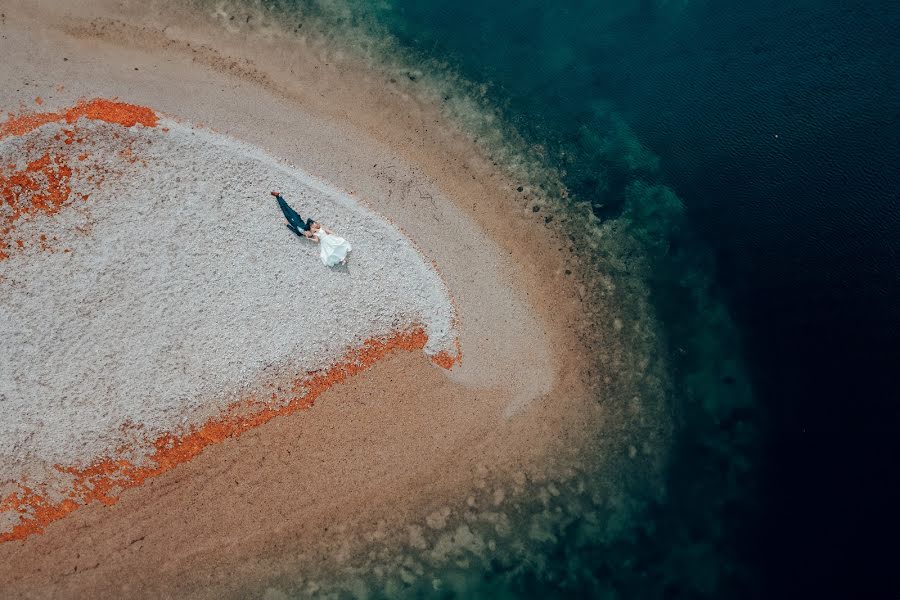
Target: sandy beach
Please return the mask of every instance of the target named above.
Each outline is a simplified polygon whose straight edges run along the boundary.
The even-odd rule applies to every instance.
[[[6,501],[30,484],[59,507],[78,488],[77,506],[0,543],[0,585],[6,597],[283,597],[340,591],[351,594],[450,585],[429,575],[434,568],[466,568],[521,549],[521,535],[539,544],[555,497],[571,488],[571,513],[609,523],[597,507],[624,511],[623,485],[654,486],[666,451],[664,365],[648,360],[656,345],[639,303],[620,313],[597,298],[603,289],[540,197],[510,178],[437,108],[417,98],[408,86],[308,37],[230,26],[232,13],[151,3],[125,8],[114,2],[6,4],[0,24],[0,105],[10,123],[27,115],[60,113],[95,99],[146,108],[159,118],[152,128],[79,118],[0,139],[0,156],[13,162],[44,149],[76,159],[85,151],[117,173],[88,193],[89,161],[72,177],[78,205],[16,221],[15,239],[25,240],[0,265],[4,343],[0,366],[3,408],[0,426],[0,509],[0,537],[33,516],[34,506]],[[353,258],[345,271],[324,268],[314,249],[285,229],[272,188],[354,242]],[[183,459],[163,464],[151,449],[162,438],[205,440]],[[216,435],[203,427],[238,413],[264,415]],[[130,461],[102,484],[89,471],[104,460]],[[349,366],[308,395],[314,374]],[[56,138],[75,126],[85,147]],[[103,360],[87,361],[91,343],[105,351]],[[103,292],[111,299],[105,312],[95,303]]]

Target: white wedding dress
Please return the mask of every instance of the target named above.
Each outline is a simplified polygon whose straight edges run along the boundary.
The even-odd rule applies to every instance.
[[[346,259],[347,255],[352,249],[351,245],[343,238],[332,234],[328,234],[321,228],[313,234],[319,239],[320,249],[320,257],[324,265],[330,267],[335,265]]]

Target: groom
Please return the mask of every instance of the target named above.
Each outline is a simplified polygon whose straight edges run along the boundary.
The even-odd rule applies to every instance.
[[[275,197],[287,221],[287,227],[297,235],[305,237],[304,232],[309,231],[310,227],[314,220],[310,218],[304,222],[298,213],[291,208],[283,198],[280,193],[272,190],[271,195]]]

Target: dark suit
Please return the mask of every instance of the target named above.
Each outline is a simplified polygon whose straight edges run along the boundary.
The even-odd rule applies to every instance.
[[[308,231],[311,225],[314,221],[311,218],[304,221],[297,212],[292,209],[283,198],[279,194],[276,199],[288,223],[287,224],[288,228],[296,234],[301,236],[303,231]]]

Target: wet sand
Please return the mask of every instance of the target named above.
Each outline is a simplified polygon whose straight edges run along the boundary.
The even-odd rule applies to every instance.
[[[211,128],[264,150],[362,199],[397,226],[437,265],[457,305],[464,362],[447,374],[419,354],[395,354],[321,395],[311,408],[279,418],[205,449],[197,458],[125,492],[114,505],[91,504],[50,525],[43,534],[0,545],[0,581],[10,597],[218,597],[253,592],[279,598],[281,589],[315,593],[339,577],[342,590],[407,583],[445,565],[465,569],[471,555],[489,559],[513,533],[516,499],[537,491],[552,496],[556,477],[576,481],[585,456],[627,455],[638,470],[653,473],[662,459],[664,431],[653,399],[613,407],[601,400],[610,393],[627,394],[622,373],[599,378],[593,368],[646,371],[610,332],[630,329],[631,322],[599,329],[595,323],[621,316],[598,314],[603,305],[586,306],[585,274],[577,254],[517,183],[504,177],[467,136],[441,120],[437,109],[419,102],[401,85],[312,41],[229,33],[189,12],[144,13],[95,1],[49,10],[50,3],[5,10],[0,49],[8,58],[0,68],[5,83],[0,99],[5,110],[33,109],[33,97],[60,108],[84,97],[115,97]],[[632,445],[631,421],[655,433]],[[613,489],[619,473],[610,471],[609,484]]]

